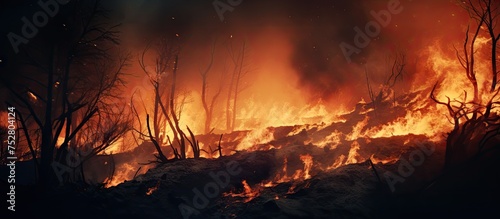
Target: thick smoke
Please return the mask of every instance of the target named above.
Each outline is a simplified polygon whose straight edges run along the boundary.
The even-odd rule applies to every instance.
[[[140,42],[163,33],[180,33],[188,48],[207,48],[213,39],[231,35],[253,42],[270,30],[281,33],[279,37],[283,37],[292,47],[288,59],[299,81],[297,85],[307,91],[312,99],[327,99],[343,98],[347,102],[357,101],[366,94],[365,68],[369,72],[371,81],[376,85],[386,79],[389,64],[397,53],[404,53],[407,59],[405,83],[410,83],[421,67],[423,58],[418,55],[435,40],[451,42],[460,38],[467,21],[467,13],[452,1],[409,1],[405,0],[359,1],[322,0],[318,1],[244,1],[223,14],[225,19],[221,21],[211,1],[134,1],[127,3],[120,2],[121,16],[128,23],[126,36],[130,36],[131,42]],[[380,33],[370,39],[369,44],[347,58],[339,45],[343,42],[355,46],[354,40],[356,36],[355,26],[364,31],[368,22],[376,21],[372,14],[390,10],[391,4],[402,10],[399,14],[392,14],[385,26],[381,26]],[[261,52],[255,47],[252,54],[257,55]],[[350,98],[345,99],[345,94],[349,94]]]
[[[461,32],[467,21],[465,11],[452,2],[448,1],[350,1],[349,2],[331,1],[329,5],[324,1],[300,5],[295,9],[297,14],[301,13],[304,19],[300,22],[304,28],[298,28],[294,40],[294,52],[291,58],[304,86],[312,91],[315,97],[320,97],[325,99],[340,98],[346,93],[355,98],[359,98],[360,92],[363,97],[366,93],[365,70],[369,73],[372,85],[379,84],[386,80],[391,63],[397,54],[404,54],[406,58],[406,75],[402,87],[407,86],[412,82],[415,75],[423,72],[417,72],[418,66],[425,65],[425,58],[420,56],[422,49],[432,44],[436,39],[448,44],[462,38]],[[371,39],[366,47],[358,47],[360,53],[353,53],[347,58],[339,46],[342,42],[356,47],[355,39],[359,33],[353,29],[358,28],[365,33],[367,24],[375,21],[381,26],[380,33],[373,37],[367,36]],[[401,13],[391,14],[385,27],[372,14],[377,13],[390,12],[391,4],[397,5]],[[351,98],[343,101],[355,101],[360,100]],[[307,20],[316,20],[316,22],[311,21],[309,26]]]
[[[366,88],[365,69],[369,72],[371,81],[374,85],[382,83],[387,74],[387,64],[398,51],[407,55],[407,68],[406,83],[410,84],[415,76],[425,70],[425,58],[421,57],[422,50],[438,40],[459,44],[468,21],[468,17],[464,10],[453,1],[445,0],[436,1],[430,0],[415,1],[407,0],[362,0],[354,1],[332,0],[303,1],[261,0],[242,0],[240,4],[223,13],[224,20],[220,19],[212,1],[200,0],[185,1],[181,0],[162,1],[158,0],[136,0],[130,1],[106,0],[102,2],[114,13],[112,17],[117,22],[122,23],[122,44],[125,50],[130,50],[136,54],[142,50],[148,42],[164,35],[180,34],[183,44],[183,58],[181,63],[186,63],[183,75],[187,78],[198,77],[199,61],[206,61],[211,43],[216,39],[222,44],[232,35],[236,41],[248,40],[253,57],[260,57],[272,50],[287,50],[286,58],[291,70],[289,74],[297,79],[296,87],[304,91],[308,98],[330,100],[342,98],[344,102],[354,102],[367,95]],[[356,54],[350,55],[351,63],[347,60],[339,45],[343,42],[353,45],[356,36],[355,27],[364,30],[367,23],[375,20],[371,13],[387,9],[390,2],[398,2],[403,9],[401,13],[391,15],[390,22],[374,37],[370,37],[370,43]],[[21,24],[20,19],[21,15],[6,12],[2,17],[4,21],[11,21],[3,31],[18,31]],[[280,39],[291,48],[273,48],[276,39],[265,40],[264,37]],[[253,63],[256,70],[253,74],[261,73],[269,66],[262,66],[258,63]],[[27,2],[18,4],[16,9],[25,11],[31,8]],[[216,0],[228,5],[227,0]],[[225,51],[222,46],[218,51]],[[140,69],[132,69],[134,73]],[[29,8],[23,10],[23,5]],[[7,51],[9,46],[5,44]]]

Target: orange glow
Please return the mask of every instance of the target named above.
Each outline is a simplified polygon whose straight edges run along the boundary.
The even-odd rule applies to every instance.
[[[105,188],[107,188],[115,186],[127,180],[131,180],[138,170],[140,166],[138,164],[134,165],[133,164],[135,163],[124,163],[124,164],[116,166],[115,173],[113,177],[108,177],[105,181],[106,183]],[[143,168],[141,169],[146,169],[147,172],[147,168]],[[146,170],[141,170],[144,171]]]
[[[389,158],[385,159],[381,159],[374,157],[374,154],[372,154],[370,158],[371,161],[375,164],[381,163],[382,164],[392,164],[396,163],[399,159],[399,157]]]
[[[281,168],[281,172],[277,172],[275,176],[270,180],[269,181],[265,181],[259,184],[262,187],[273,187],[277,185],[277,184],[289,182],[294,181],[301,181],[310,179],[312,177],[311,172],[314,163],[313,162],[313,157],[309,154],[303,154],[305,155],[300,155],[299,157],[303,164],[303,169],[297,169],[292,176],[288,176],[287,171],[288,160],[286,157],[284,158],[283,167]]]
[[[426,135],[430,137],[440,133],[444,130],[448,130],[450,126],[446,119],[442,115],[440,119],[436,119],[438,115],[432,115],[435,113],[428,112],[424,114],[419,111],[407,111],[406,117],[400,117],[390,123],[375,127],[372,128],[363,133],[362,136],[366,137],[375,138],[397,136],[404,136],[410,134],[422,135]]]
[[[261,128],[250,131],[242,140],[241,143],[237,146],[236,150],[247,150],[256,145],[265,143],[269,142],[274,139],[273,131],[268,128]]]
[[[313,159],[311,155],[307,154],[305,155],[300,155],[300,160],[303,162],[304,166],[304,180],[310,179],[311,177],[310,173],[313,163]]]
[[[313,93],[301,86],[301,80],[291,62],[290,57],[293,48],[285,33],[274,30],[270,30],[248,45],[259,54],[252,57],[252,62],[259,66],[250,70],[244,81],[245,87],[238,97],[236,112],[225,108],[225,99],[221,98],[215,105],[211,126],[214,134],[229,134],[233,131],[243,131],[233,135],[233,139],[226,141],[234,144],[225,155],[239,151],[267,150],[284,148],[287,144],[280,145],[276,138],[280,135],[279,128],[285,126],[289,132],[284,134],[291,139],[303,134],[308,138],[299,140],[298,144],[313,145],[326,150],[339,150],[350,146],[349,152],[344,151],[327,163],[321,164],[309,154],[298,155],[304,168],[295,169],[296,164],[289,164],[286,156],[282,167],[273,176],[259,184],[260,187],[271,187],[281,183],[312,179],[315,167],[330,170],[346,165],[358,163],[368,158],[360,155],[361,147],[358,141],[369,142],[377,138],[389,138],[394,136],[423,135],[433,141],[441,137],[453,127],[446,117],[446,109],[432,101],[429,97],[430,88],[439,81],[436,97],[440,100],[445,100],[448,96],[451,100],[464,98],[464,91],[468,93],[466,101],[472,101],[472,88],[456,56],[455,51],[449,49],[449,44],[436,40],[418,50],[416,68],[412,78],[404,82],[404,93],[380,84],[373,84],[372,87],[378,87],[391,94],[401,95],[401,99],[396,97],[389,104],[387,99],[382,108],[376,108],[369,98],[358,97],[366,94],[366,89],[347,97],[342,96],[332,100],[326,100],[320,97],[312,98]],[[190,91],[187,99],[182,108],[180,127],[188,126],[197,134],[203,134],[205,113],[200,101],[200,85],[190,80],[184,88]],[[478,83],[481,87],[480,92],[481,101],[485,102],[492,97],[483,87],[488,87],[488,62],[476,62]],[[125,165],[118,170],[108,186],[113,186],[131,177],[137,168],[131,165]],[[369,157],[374,163],[391,164],[396,162],[398,158],[394,157],[381,159],[373,154]],[[476,42],[477,51],[488,48],[489,38],[479,37]],[[234,130],[226,130],[227,114],[235,113]],[[144,92],[145,108],[152,107],[153,93]],[[117,142],[105,152],[118,153],[122,151]],[[243,181],[245,197],[255,192]],[[172,137],[172,132],[166,124],[160,133]],[[212,93],[220,83],[214,78],[211,82]],[[214,146],[212,142],[200,142],[202,149],[207,150],[208,145]],[[227,95],[227,80],[224,84],[221,97]],[[201,152],[201,157],[218,158],[218,153],[213,157]],[[311,137],[310,133],[328,130],[318,135]],[[187,157],[192,157],[191,147],[187,147]],[[140,117],[145,118],[145,112],[140,112]],[[144,91],[151,90],[150,86],[145,86]],[[345,118],[355,118],[353,123]],[[383,114],[384,118],[378,118],[378,113]],[[332,127],[333,122],[341,125]],[[184,66],[191,71],[192,66]]]
[[[327,167],[327,170],[335,169],[341,166],[344,162],[346,157],[344,155],[340,155],[334,162],[333,164]]]
[[[37,96],[31,92],[28,91],[28,94],[30,98],[34,101],[38,100]]]
[[[361,133],[364,127],[367,125],[369,118],[368,116],[364,116],[366,117],[361,121],[356,124],[353,128],[351,133],[350,133],[346,136],[346,140],[350,141],[355,140],[361,136]]]
[[[260,195],[260,187],[256,189],[252,189],[246,181],[247,180],[243,180],[242,183],[243,187],[243,191],[240,193],[235,193],[231,192],[222,194],[225,196],[235,197],[239,197],[244,198],[243,202],[246,203],[250,202],[252,200]]]
[[[146,195],[148,195],[148,196],[154,193],[154,192],[158,190],[160,183],[160,181],[158,181],[156,185],[150,188],[148,188],[148,192],[147,190]]]
[[[336,130],[330,134],[320,141],[316,142],[313,142],[313,144],[319,146],[317,147],[323,148],[327,146],[331,149],[335,149],[340,144],[342,139],[343,139],[343,133],[337,130]]]
[[[347,159],[345,163],[346,165],[348,164],[352,164],[360,162],[359,160],[360,158],[360,154],[359,156],[358,151],[360,148],[359,142],[355,141],[351,144],[351,148],[348,155]]]

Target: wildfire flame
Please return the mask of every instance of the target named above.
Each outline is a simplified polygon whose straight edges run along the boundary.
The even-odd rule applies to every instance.
[[[390,158],[386,159],[382,159],[376,158],[374,154],[373,153],[370,157],[370,160],[375,164],[381,163],[382,164],[392,164],[396,163],[399,159],[399,157]]]
[[[124,163],[124,164],[117,166],[114,176],[111,176],[105,179],[106,185],[105,183],[105,188],[107,188],[115,186],[127,180],[129,180],[135,175],[138,170],[139,167],[132,165],[134,164],[128,163]]]
[[[306,180],[311,178],[310,171],[312,167],[313,163],[313,159],[311,155],[307,154],[303,155],[300,155],[300,160],[303,162],[304,166],[304,180]]]
[[[235,150],[248,150],[252,147],[256,145],[266,143],[272,141],[270,140],[274,140],[274,136],[272,131],[268,128],[259,128],[261,129],[257,129],[253,130],[246,135],[242,140],[240,144],[239,143]]]
[[[231,192],[222,194],[227,197],[228,196],[233,197],[237,197],[244,198],[243,202],[245,203],[249,202],[255,198],[259,196],[260,192],[259,186],[257,189],[252,189],[249,185],[246,180],[243,180],[242,183],[243,187],[243,191],[240,193],[235,193]]]
[[[152,187],[148,188],[148,192],[147,190],[146,195],[148,195],[148,196],[153,194],[154,192],[158,190],[160,183],[160,181],[158,181],[156,185]]]
[[[436,81],[440,81],[441,85],[437,94],[438,99],[453,98],[464,98],[464,91],[472,93],[468,80],[463,71],[454,51],[449,51],[444,48],[442,42],[437,41],[420,51],[423,58],[416,71],[416,75],[405,94],[413,94],[400,99],[395,98],[384,110],[391,111],[400,111],[390,121],[378,124],[375,107],[364,107],[373,104],[362,99],[357,104],[361,109],[348,108],[341,102],[337,108],[324,100],[312,101],[306,101],[302,98],[297,98],[302,91],[279,85],[269,84],[269,80],[255,79],[253,90],[261,94],[277,93],[273,100],[284,100],[282,101],[264,101],[264,96],[243,95],[236,116],[235,130],[247,130],[239,134],[234,140],[236,146],[229,149],[233,151],[254,151],[257,145],[269,144],[267,149],[280,148],[286,146],[272,143],[278,134],[277,127],[284,126],[293,126],[285,136],[292,138],[303,133],[317,132],[325,129],[333,123],[346,124],[343,129],[338,128],[330,131],[319,137],[310,138],[299,143],[310,144],[328,150],[338,150],[340,145],[346,142],[351,144],[348,153],[340,154],[327,164],[321,164],[313,165],[313,157],[309,154],[303,154],[299,157],[304,165],[304,169],[290,170],[287,157],[284,157],[283,167],[271,178],[258,185],[262,187],[271,187],[281,183],[306,180],[312,177],[313,167],[320,166],[326,166],[326,170],[336,169],[344,165],[353,164],[369,158],[375,163],[390,164],[395,162],[399,159],[395,157],[382,159],[378,158],[373,154],[369,157],[362,157],[359,153],[361,147],[358,142],[363,139],[367,142],[377,138],[388,138],[396,136],[423,135],[431,139],[437,139],[452,128],[449,121],[443,114],[443,107],[433,102],[429,97],[429,90]],[[196,132],[200,133],[202,129],[197,115],[203,115],[202,107],[194,101],[186,104],[183,109],[183,116],[180,122],[181,126],[189,125]],[[137,168],[131,165],[125,164],[108,183],[107,187],[113,186],[131,177]],[[274,66],[268,63],[265,67],[275,70],[277,75],[272,76],[274,81],[283,80],[285,84],[296,79],[287,79],[292,70],[286,65]],[[478,72],[478,84],[484,84],[487,79],[488,65],[479,61],[476,65]],[[215,130],[224,130],[225,112],[220,112],[213,117]],[[489,39],[480,36],[476,42],[476,49],[481,50],[488,45]],[[351,125],[343,116],[357,112],[356,123]],[[241,183],[246,190],[241,194],[251,195],[256,194],[245,181]],[[483,101],[487,101],[490,97],[486,91],[480,90],[486,95],[481,95]],[[117,145],[113,145],[110,149],[115,153],[121,152]],[[200,145],[214,145],[214,142],[200,142]],[[387,92],[394,95],[395,91],[386,88]],[[287,92],[270,92],[265,89],[275,91],[283,90]],[[163,135],[172,135],[167,130]],[[466,101],[472,100],[470,94]],[[223,143],[230,142],[224,139]],[[283,52],[288,47],[284,46]],[[192,153],[188,147],[188,153]]]
[[[319,141],[313,143],[319,147],[323,148],[327,146],[331,149],[336,149],[336,147],[340,144],[342,139],[343,133],[337,130],[336,130],[330,134],[323,139]]]
[[[346,157],[344,156],[346,155],[340,155],[334,162],[333,164],[327,167],[327,170],[335,169],[341,166],[344,162]]]
[[[358,151],[360,148],[359,142],[355,141],[351,144],[351,149],[349,151],[347,159],[345,163],[344,163],[345,165],[350,164],[358,163],[358,158],[360,157],[358,153]]]

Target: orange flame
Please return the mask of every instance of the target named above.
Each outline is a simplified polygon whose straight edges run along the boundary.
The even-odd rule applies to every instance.
[[[359,156],[358,151],[360,148],[359,142],[355,141],[351,144],[351,148],[348,154],[348,156],[346,162],[344,163],[345,165],[350,164],[358,163],[359,162],[360,154]]]
[[[274,140],[274,135],[272,130],[266,127],[267,128],[263,128],[255,129],[251,131],[245,136],[237,147],[236,150],[247,150],[256,145],[266,143],[271,141]]]
[[[300,158],[304,164],[304,180],[310,179],[311,178],[310,171],[312,167],[313,163],[313,159],[311,155],[307,154],[305,155],[300,155]]]
[[[374,155],[373,153],[370,157],[370,160],[375,164],[381,163],[382,164],[392,164],[396,163],[399,159],[399,157],[389,158],[385,159],[381,159],[374,157]]]
[[[344,156],[346,155],[340,155],[334,162],[333,164],[327,167],[327,170],[330,170],[335,169],[339,167],[343,164],[346,157]]]
[[[150,188],[148,188],[148,192],[147,190],[146,195],[148,195],[148,196],[152,194],[156,191],[158,190],[160,183],[160,181],[158,181],[155,186],[154,186]]]
[[[112,187],[124,182],[124,181],[132,179],[138,169],[138,167],[133,165],[130,163],[124,163],[124,164],[117,166],[114,176],[106,178],[105,182],[106,182],[105,188],[107,188]]]
[[[238,197],[245,198],[243,202],[246,203],[250,202],[252,200],[260,195],[260,192],[261,190],[259,186],[257,189],[252,189],[249,185],[246,180],[243,180],[242,182],[243,188],[244,190],[240,193],[235,193],[231,192],[222,194],[225,196]]]

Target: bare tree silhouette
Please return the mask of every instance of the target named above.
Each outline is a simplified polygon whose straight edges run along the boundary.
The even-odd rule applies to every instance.
[[[464,6],[469,12],[472,19],[476,21],[476,25],[471,28],[471,25],[468,26],[465,34],[465,39],[461,50],[455,48],[457,57],[469,82],[470,87],[473,90],[472,99],[468,97],[469,94],[464,90],[463,96],[458,99],[452,99],[447,96],[445,101],[439,100],[435,94],[439,86],[439,81],[435,84],[430,95],[431,99],[441,105],[445,106],[451,119],[453,125],[453,129],[448,135],[446,144],[445,161],[445,169],[450,169],[464,162],[487,153],[492,150],[498,148],[498,140],[494,140],[500,135],[500,116],[497,114],[500,103],[499,95],[500,89],[496,86],[497,80],[496,63],[498,36],[492,37],[492,55],[491,60],[482,60],[476,58],[476,42],[484,28],[488,34],[492,34],[492,29],[498,20],[498,12],[491,14],[499,8],[493,8],[492,2],[488,0],[482,0],[474,1],[471,0],[464,2]],[[477,79],[478,70],[476,67],[477,61],[483,61],[492,62],[492,74],[488,81],[492,84],[488,92],[481,92],[482,88]]]
[[[84,132],[97,134],[96,140],[86,155],[91,156],[101,151],[110,145],[128,130],[128,121],[111,111],[108,100],[115,97],[119,94],[118,90],[123,83],[123,69],[126,65],[128,57],[119,55],[115,48],[119,44],[117,26],[106,22],[108,12],[101,7],[100,1],[91,1],[81,2],[72,2],[65,6],[68,10],[64,12],[47,27],[50,31],[39,34],[35,41],[40,40],[21,47],[21,51],[18,62],[12,68],[16,75],[5,81],[5,85],[8,89],[12,98],[8,104],[20,106],[16,108],[22,127],[24,136],[39,171],[39,183],[46,187],[54,185],[55,176],[52,163],[57,162],[68,166],[67,154],[71,151],[81,151],[85,140],[79,133]],[[105,122],[108,126],[92,127],[92,121],[98,121]],[[76,153],[73,157],[83,162],[84,158],[81,153]],[[58,33],[53,36],[47,33]]]

